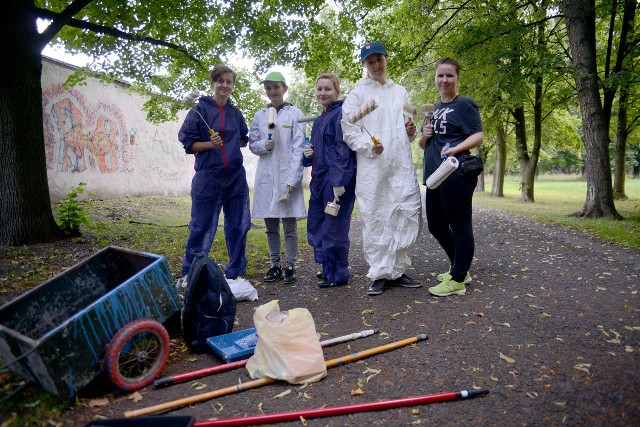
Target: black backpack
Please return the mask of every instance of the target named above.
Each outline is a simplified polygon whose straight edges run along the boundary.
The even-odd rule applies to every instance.
[[[232,332],[236,311],[236,300],[228,284],[220,267],[204,253],[196,253],[189,270],[182,317],[183,338],[190,350],[197,353],[202,353],[208,350],[206,340],[211,337]]]

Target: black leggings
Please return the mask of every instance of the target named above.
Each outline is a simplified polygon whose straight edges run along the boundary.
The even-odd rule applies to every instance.
[[[470,268],[473,258],[475,245],[472,224],[472,198],[477,182],[477,177],[471,178],[465,178],[460,169],[452,174],[437,188],[433,190],[426,189],[426,215],[430,232],[442,246],[450,260],[452,281],[462,282]]]

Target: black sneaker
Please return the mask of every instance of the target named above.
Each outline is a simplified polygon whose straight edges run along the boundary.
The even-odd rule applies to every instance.
[[[367,292],[368,295],[377,295],[381,294],[388,285],[388,280],[386,279],[376,279],[370,286]]]
[[[266,282],[271,282],[282,277],[282,268],[279,266],[272,266],[264,277],[263,280]]]
[[[284,281],[282,281],[286,284],[290,284],[295,282],[296,280],[295,273],[295,269],[290,266],[286,266],[284,270]]]
[[[397,286],[409,288],[418,288],[422,286],[421,284],[412,279],[408,276],[406,274],[402,274],[401,276],[397,278],[390,281],[389,284],[392,286]]]
[[[348,284],[348,280],[341,281],[335,282],[330,282],[325,279],[317,284],[321,288],[325,288],[336,287],[345,286]]]

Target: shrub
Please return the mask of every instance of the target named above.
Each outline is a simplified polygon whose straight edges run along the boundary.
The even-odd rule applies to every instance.
[[[58,216],[56,219],[57,224],[67,236],[80,236],[80,226],[83,224],[90,224],[90,219],[85,209],[85,208],[90,202],[78,200],[78,196],[83,193],[86,183],[80,181],[80,184],[74,189],[69,192],[65,198],[61,200],[57,207]]]

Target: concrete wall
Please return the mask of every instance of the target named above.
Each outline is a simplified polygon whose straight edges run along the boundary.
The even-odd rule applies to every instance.
[[[85,194],[90,193],[96,198],[111,198],[140,195],[183,195],[189,193],[193,172],[194,157],[186,154],[177,138],[178,130],[187,111],[182,112],[178,122],[169,122],[156,125],[146,121],[146,114],[142,109],[145,99],[139,94],[127,91],[127,85],[120,83],[107,84],[95,78],[89,78],[85,85],[64,89],[62,85],[74,67],[55,60],[43,57],[43,71],[42,75],[44,136],[46,149],[48,179],[51,198],[53,202],[60,200],[81,182],[86,182]],[[257,157],[244,147],[244,162],[250,187],[254,184]],[[252,118],[246,118],[249,125]]]

